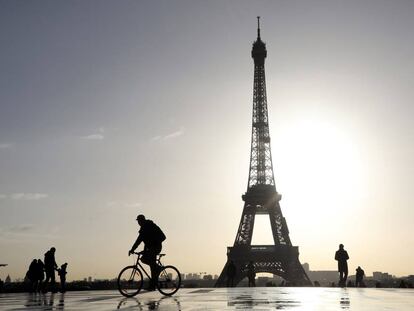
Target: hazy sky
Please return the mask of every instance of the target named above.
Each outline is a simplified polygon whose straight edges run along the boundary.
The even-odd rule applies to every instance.
[[[374,270],[400,275],[414,274],[413,193],[414,124],[414,49],[412,33],[414,26],[414,1],[72,1],[3,1],[0,8],[0,263],[9,263],[8,268],[0,268],[0,276],[23,277],[31,259],[42,258],[46,250],[55,245],[58,264],[68,261],[69,280],[86,277],[111,278],[133,260],[126,255],[137,234],[136,214],[142,213],[159,224],[167,236],[164,246],[165,262],[176,265],[182,272],[220,273],[226,259],[226,247],[233,244],[243,207],[241,196],[247,188],[252,110],[253,63],[250,47],[256,36],[256,15],[262,16],[262,38],[267,44],[266,74],[273,159],[277,189],[282,195],[281,207],[288,223],[292,243],[299,246],[301,263],[308,262],[313,270],[336,270],[334,255],[339,243],[344,243],[350,255],[350,272],[360,264],[369,276]],[[254,243],[270,243],[270,225],[259,217],[255,227]]]

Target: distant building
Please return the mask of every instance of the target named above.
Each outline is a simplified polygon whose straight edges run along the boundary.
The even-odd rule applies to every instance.
[[[334,270],[326,270],[312,271],[310,270],[310,266],[308,263],[304,263],[302,266],[310,279],[313,283],[316,281],[320,283],[322,285],[327,285],[332,283],[333,282],[337,283],[339,279],[338,272]]]
[[[388,273],[377,272],[373,272],[373,279],[374,279],[378,281],[388,281],[393,279],[393,276]]]
[[[187,274],[187,279],[192,280],[198,280],[200,279],[200,275],[196,273],[191,273]]]
[[[205,280],[213,280],[213,276],[210,274],[206,274],[208,275],[204,275],[203,278]]]

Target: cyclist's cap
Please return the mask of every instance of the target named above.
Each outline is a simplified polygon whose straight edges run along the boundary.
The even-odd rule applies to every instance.
[[[136,220],[145,220],[145,216],[141,214],[137,216]]]

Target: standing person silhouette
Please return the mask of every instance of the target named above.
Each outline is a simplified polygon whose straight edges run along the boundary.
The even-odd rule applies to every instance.
[[[44,266],[46,274],[46,278],[44,284],[44,292],[48,291],[49,280],[52,290],[52,292],[56,292],[55,271],[58,267],[55,260],[55,251],[57,250],[53,246],[50,250],[45,253],[44,258]]]
[[[26,274],[26,276],[30,282],[30,292],[36,292],[37,290],[38,285],[38,281],[36,273],[37,261],[36,259],[33,259]]]
[[[346,250],[344,250],[344,245],[340,243],[339,247],[339,251],[338,249],[335,254],[335,258],[338,262],[338,271],[340,275],[339,286],[344,287],[346,286],[346,282],[348,274],[348,268],[347,261],[349,258],[348,254]]]
[[[66,292],[66,283],[67,265],[69,264],[65,263],[63,264],[62,264],[60,269],[58,269],[58,274],[60,278],[61,287],[61,291],[62,293]]]
[[[233,287],[234,285],[234,278],[236,274],[236,267],[233,261],[231,260],[228,264],[226,269],[227,279],[227,287]]]
[[[39,293],[42,289],[43,280],[45,279],[44,264],[40,259],[37,260],[36,273],[38,281],[38,285],[37,290]]]
[[[250,287],[254,287],[256,286],[255,281],[256,274],[255,267],[253,261],[250,261],[248,265],[247,266],[248,282],[248,286]]]
[[[365,287],[363,280],[365,274],[363,269],[359,266],[358,267],[356,270],[356,280],[355,287]]]
[[[149,285],[148,290],[155,290],[155,286],[157,282],[159,270],[159,267],[156,262],[156,257],[161,251],[162,247],[162,243],[166,238],[165,234],[162,231],[153,221],[146,219],[144,215],[138,215],[136,219],[140,227],[139,235],[135,242],[128,253],[130,256],[140,244],[142,241],[144,244],[144,249],[141,260],[144,263],[150,266],[151,274],[151,280]]]

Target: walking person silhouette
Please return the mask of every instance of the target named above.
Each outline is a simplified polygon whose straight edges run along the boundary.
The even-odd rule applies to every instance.
[[[348,254],[346,250],[344,250],[344,246],[345,245],[341,244],[339,246],[339,250],[336,251],[335,256],[335,260],[338,261],[338,271],[340,275],[339,283],[338,285],[342,287],[345,287],[348,274],[348,268],[347,261],[349,258]]]
[[[128,253],[130,256],[143,241],[144,245],[144,249],[141,260],[144,263],[150,266],[151,274],[151,280],[149,285],[148,290],[155,290],[155,286],[157,282],[159,270],[159,267],[156,262],[156,257],[161,251],[162,247],[162,243],[166,238],[165,234],[162,231],[152,220],[146,219],[144,215],[138,215],[136,219],[140,227],[139,235],[135,242]]]
[[[56,292],[55,271],[58,267],[55,260],[55,251],[57,250],[53,246],[50,250],[45,253],[44,258],[44,265],[46,274],[46,278],[44,283],[44,287],[43,291],[46,292],[48,291],[49,283],[50,280],[50,286],[52,290],[52,292]]]

